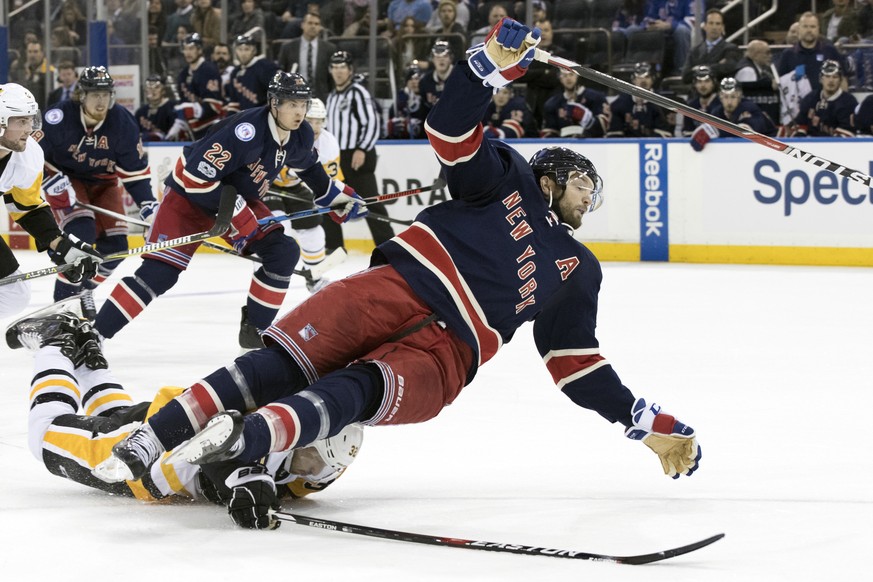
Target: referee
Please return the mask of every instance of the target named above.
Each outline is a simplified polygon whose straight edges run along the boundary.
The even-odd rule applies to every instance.
[[[378,195],[378,186],[375,174],[377,159],[375,146],[380,134],[380,121],[372,98],[367,90],[353,79],[354,70],[352,55],[346,51],[336,51],[330,58],[329,65],[335,88],[328,96],[326,104],[327,114],[327,127],[338,139],[340,150],[340,164],[346,183],[364,198]],[[368,217],[367,221],[373,240],[377,246],[395,236],[393,230],[388,222]],[[324,221],[327,253],[344,246],[342,227],[332,221]],[[370,203],[367,208],[374,214],[388,215],[383,203]]]

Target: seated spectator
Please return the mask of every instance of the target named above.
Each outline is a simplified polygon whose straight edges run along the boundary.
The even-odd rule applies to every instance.
[[[159,39],[163,38],[165,34],[167,26],[167,16],[164,10],[164,6],[162,0],[148,0],[148,4],[147,15],[149,28],[154,27]]]
[[[386,139],[420,139],[424,138],[423,126],[427,109],[419,92],[419,87],[422,71],[416,63],[406,67],[404,74],[405,84],[398,92],[389,110],[389,118]]]
[[[457,55],[463,54],[467,47],[466,30],[462,25],[457,22],[457,13],[458,5],[456,0],[440,0],[438,7],[434,14],[437,16],[437,26],[432,26],[428,25],[425,30],[441,36],[450,43],[453,53]]]
[[[57,103],[71,99],[78,79],[75,64],[69,61],[62,61],[57,68],[57,80],[60,86],[52,91],[49,95],[47,108],[50,108]]]
[[[429,0],[391,0],[387,10],[387,17],[385,24],[389,26],[389,31],[398,32],[405,19],[410,16],[423,27],[427,24],[431,17],[433,10]]]
[[[853,116],[858,104],[857,99],[850,93],[843,91],[841,87],[844,80],[843,73],[838,62],[830,60],[823,62],[820,74],[821,89],[819,93],[811,93],[801,100],[799,112],[793,123],[793,137],[855,137],[855,130]]]
[[[265,16],[262,9],[258,5],[257,0],[239,0],[239,12],[230,23],[228,30],[228,34],[230,38],[235,38],[242,35],[247,35],[252,37],[258,42],[265,38],[266,29],[265,26]],[[257,27],[258,31],[252,32]]]
[[[646,5],[645,0],[625,0],[623,7],[618,9],[613,20],[611,28],[614,33],[620,33],[626,36],[643,29],[643,22]]]
[[[397,34],[393,40],[393,51],[396,74],[398,78],[402,78],[406,68],[415,61],[427,61],[432,43],[427,37],[422,35],[426,34],[423,24],[411,17],[405,17]]]
[[[662,108],[641,98],[622,93],[611,103],[611,118],[607,137],[672,137],[675,130],[675,121],[671,121]],[[652,91],[655,84],[655,76],[652,65],[648,63],[637,63],[630,80],[634,85]]]
[[[824,32],[823,36],[829,41],[836,44],[847,41],[859,35],[860,27],[859,17],[858,13],[851,4],[850,0],[831,0],[832,7],[820,15],[819,19],[820,29]]]
[[[179,36],[179,26],[185,26],[185,35],[192,33],[191,20],[191,15],[193,11],[193,0],[175,0],[177,10],[167,16],[167,24],[165,33],[162,39],[162,44],[177,49],[181,40]]]
[[[70,32],[72,43],[68,46],[75,46],[80,47],[85,45],[87,33],[87,20],[76,0],[64,0],[61,6],[57,21],[56,20],[55,25],[65,26]]]
[[[755,103],[775,122],[780,122],[780,98],[779,83],[772,66],[770,46],[764,40],[753,40],[748,43],[745,56],[738,64],[734,77],[740,85],[746,98]]]
[[[444,1],[451,1],[454,6],[455,17],[453,21],[459,25],[462,33],[466,36],[468,30],[470,19],[470,9],[467,3],[463,0],[440,0],[430,19],[425,27],[427,31],[435,32],[440,31],[443,26],[441,15],[439,13],[440,7]]]
[[[682,74],[682,81],[687,84],[692,82],[692,69],[698,65],[709,65],[714,75],[719,79],[733,74],[741,57],[740,49],[734,43],[726,41],[723,14],[717,9],[709,9],[706,13],[706,18],[703,26],[704,37],[700,43],[691,50],[686,61]]]
[[[484,134],[489,137],[497,139],[512,139],[526,137],[539,137],[539,132],[532,113],[523,98],[515,95],[511,86],[505,86],[496,90],[492,96],[492,100],[487,109],[483,121]]]
[[[425,72],[420,81],[419,90],[426,108],[428,112],[437,102],[442,93],[446,81],[453,68],[455,60],[449,44],[445,41],[441,40],[436,40],[431,51],[431,70]]]
[[[652,30],[661,31],[673,41],[673,65],[664,64],[666,70],[670,72],[667,76],[680,75],[687,60],[690,48],[691,36],[691,31],[688,21],[692,16],[691,0],[648,0],[644,13],[643,26],[644,30]]]
[[[488,16],[488,24],[474,31],[470,36],[469,44],[473,46],[480,43],[483,43],[489,31],[499,22],[508,15],[506,7],[500,4],[496,4],[491,7]]]
[[[34,96],[41,109],[45,110],[47,95],[47,79],[54,76],[55,69],[47,63],[42,43],[38,41],[30,41],[26,46],[26,52],[25,59],[19,63],[18,67],[10,71],[11,80],[26,87]]]
[[[216,43],[220,41],[221,29],[221,10],[212,6],[212,0],[195,0],[194,10],[191,15],[191,24],[194,31],[199,34],[207,51],[211,51],[211,49]]]
[[[585,87],[581,82],[581,78],[571,71],[561,70],[558,77],[562,89],[547,99],[544,105],[544,117],[541,137],[603,137],[609,127],[611,110],[604,93]]]
[[[688,105],[698,110],[714,115],[718,115],[717,111],[721,108],[721,104],[718,98],[717,87],[717,81],[709,65],[697,65],[692,72],[692,84],[696,96],[688,101]],[[700,126],[700,122],[685,115],[683,123],[683,135],[689,137]]]
[[[166,136],[176,119],[176,113],[174,108],[177,103],[171,98],[172,92],[166,85],[163,78],[158,75],[150,75],[145,81],[145,103],[133,114],[139,123],[141,138],[144,142],[165,140]],[[182,141],[187,140],[191,136],[183,136]]]

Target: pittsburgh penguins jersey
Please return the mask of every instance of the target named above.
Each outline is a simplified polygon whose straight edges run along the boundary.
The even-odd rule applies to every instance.
[[[834,95],[826,98],[822,92],[812,92],[801,100],[798,114],[794,121],[797,127],[795,135],[799,136],[832,137],[854,137],[854,113],[858,105],[857,99],[851,94],[838,89]]]
[[[215,64],[200,57],[198,61],[184,68],[179,72],[177,80],[178,91],[181,102],[198,103],[202,106],[201,115],[187,120],[196,139],[200,137],[214,124],[220,120],[223,110],[223,104],[221,92],[221,76]]]
[[[626,94],[622,94],[614,100],[611,106],[612,113],[607,137],[672,137],[674,129],[661,107]]]
[[[140,127],[141,139],[144,141],[160,141],[165,139],[166,134],[172,126],[176,118],[176,114],[174,108],[177,102],[171,99],[164,99],[156,108],[147,103],[138,108],[134,115]]]
[[[577,92],[574,99],[570,100],[563,92],[555,94],[548,98],[543,107],[543,137],[574,136],[580,136],[584,133],[584,137],[600,137],[604,136],[609,126],[611,111],[605,95],[601,92],[583,86]],[[587,130],[583,130],[571,116],[567,106],[572,103],[576,103],[588,109],[596,119]]]
[[[328,177],[342,181],[345,179],[340,166],[340,150],[338,142],[335,136],[323,128],[318,137],[314,143],[314,148],[318,154],[318,160],[323,166]],[[280,172],[279,176],[274,180],[273,184],[279,187],[286,188],[290,188],[299,184],[301,180],[297,174],[290,170],[285,166]]]
[[[538,350],[558,386],[578,405],[593,409],[609,420],[631,425],[630,412],[634,398],[602,356],[595,333],[598,294],[603,273],[596,258],[551,211],[528,163],[516,150],[500,140],[485,139],[481,121],[493,92],[465,66],[458,66],[451,74],[439,102],[430,114],[424,127],[442,168],[452,199],[423,210],[410,227],[375,249],[371,264],[391,264],[448,328],[473,349],[475,359],[466,379],[471,381],[478,366],[491,359],[525,322],[533,321],[533,334]]]
[[[44,113],[43,130],[33,133],[45,153],[46,176],[59,172],[88,184],[112,182],[119,179],[138,205],[154,200],[148,159],[142,144],[139,127],[133,115],[120,105],[113,105],[107,112],[105,119],[92,128],[87,128],[80,105],[72,101],[63,101]]]
[[[777,131],[776,127],[772,120],[762,111],[758,105],[742,97],[737,107],[729,116],[722,106],[719,110],[713,113],[714,114],[735,124],[746,126],[759,133],[769,136],[775,136]],[[719,130],[720,137],[725,138],[734,138],[738,136]]]
[[[231,73],[229,82],[226,89],[227,113],[236,112],[267,104],[267,91],[272,77],[279,68],[275,62],[267,59],[262,55],[257,55],[246,67],[240,66],[235,68]]]
[[[249,200],[263,196],[284,165],[296,172],[318,197],[327,191],[330,180],[313,149],[314,136],[311,126],[305,121],[280,144],[275,122],[267,105],[240,112],[220,122],[203,138],[185,147],[173,171],[167,176],[166,185],[196,204],[214,213],[218,207],[223,184],[234,186],[238,194]]]
[[[488,136],[502,139],[507,138],[538,137],[538,130],[533,115],[524,98],[516,96],[512,98],[499,110],[493,100],[487,107],[483,121]]]

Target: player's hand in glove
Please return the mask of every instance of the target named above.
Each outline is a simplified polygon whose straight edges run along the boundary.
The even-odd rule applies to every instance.
[[[590,109],[578,103],[573,102],[569,102],[564,106],[564,111],[567,119],[580,126],[585,130],[589,129],[594,124],[594,116]]]
[[[719,136],[719,131],[711,125],[707,123],[702,123],[692,134],[690,144],[694,149],[696,151],[702,151],[707,143],[711,140]]]
[[[166,136],[166,141],[176,141],[183,140],[188,134],[188,125],[186,121],[176,118]]]
[[[332,210],[329,215],[336,223],[343,223],[348,221],[366,217],[368,215],[368,211],[362,199],[353,189],[342,182],[335,179],[331,181],[327,192],[314,200],[317,205],[323,208],[330,207]]]
[[[202,105],[197,102],[184,102],[174,107],[174,109],[177,119],[188,121],[188,120],[201,118],[203,111]]]
[[[152,225],[154,221],[159,205],[158,201],[153,200],[143,203],[140,207],[140,219]]]
[[[64,271],[64,276],[71,282],[75,283],[85,279],[91,279],[96,275],[97,265],[103,261],[103,256],[89,244],[84,242],[74,235],[67,233],[63,233],[52,242],[48,251],[49,256],[54,263],[58,265],[74,264],[74,268]]]
[[[249,529],[276,529],[282,523],[269,515],[270,509],[279,510],[279,504],[275,484],[272,477],[263,465],[252,465],[237,469],[225,480],[225,484],[231,491],[232,495],[227,504],[229,514],[236,525]]]
[[[484,85],[496,88],[502,87],[523,76],[534,58],[535,48],[539,43],[541,33],[539,28],[532,29],[510,18],[504,18],[489,31],[485,42],[474,46],[467,50],[469,67],[482,81]]]
[[[638,398],[633,404],[631,412],[633,425],[626,430],[625,435],[632,440],[640,440],[655,452],[659,457],[665,474],[675,479],[682,475],[690,476],[698,467],[702,454],[693,429],[677,420],[672,416],[663,412],[660,406],[654,403],[648,404],[643,398]]]
[[[74,206],[76,202],[76,198],[75,191],[68,177],[62,173],[57,173],[43,180],[42,187],[47,201],[53,210],[68,210]]]
[[[238,253],[242,254],[250,241],[260,234],[258,219],[243,197],[238,194],[236,198],[235,207],[231,222],[231,227],[229,231],[226,235],[233,247]]]

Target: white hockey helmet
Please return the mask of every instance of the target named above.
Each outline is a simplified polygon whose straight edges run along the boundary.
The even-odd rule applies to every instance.
[[[337,435],[314,442],[310,446],[314,447],[320,455],[325,463],[336,471],[344,469],[354,461],[361,447],[363,435],[363,427],[356,423],[345,426]]]
[[[316,98],[312,98],[310,108],[306,115],[307,118],[322,119],[326,119],[327,114],[325,105],[322,100]]]
[[[14,83],[8,83],[4,84],[0,84],[0,132],[4,131],[8,126],[9,119],[13,117],[19,117],[34,116],[33,130],[37,130],[41,125],[41,117],[38,105],[31,91],[21,85]]]

